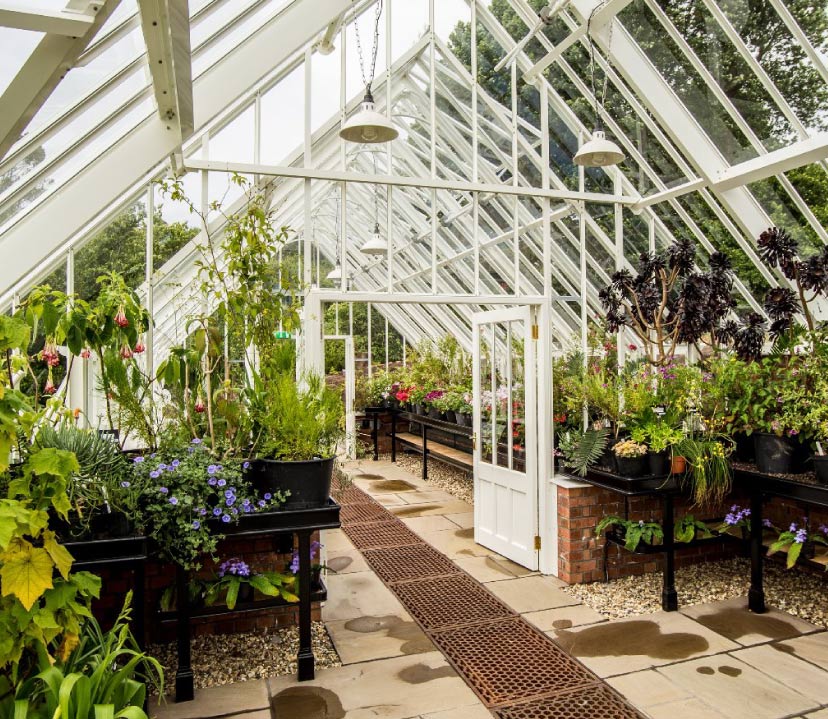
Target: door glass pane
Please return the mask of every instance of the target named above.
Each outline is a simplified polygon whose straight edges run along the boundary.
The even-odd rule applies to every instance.
[[[510,442],[512,458],[511,469],[521,472],[525,472],[525,421],[526,417],[525,402],[525,367],[524,358],[525,336],[526,329],[523,321],[510,322],[511,332],[510,353],[511,399],[511,437]]]
[[[492,360],[491,325],[482,325],[480,329],[479,366],[480,395],[479,400],[480,422],[481,461],[491,465],[493,448],[492,437],[492,375],[493,367]]]
[[[496,386],[493,392],[494,419],[493,419],[495,443],[497,447],[496,456],[496,464],[501,467],[509,468],[509,440],[508,433],[510,418],[510,393],[509,372],[508,323],[500,323],[495,325],[495,354],[494,369]]]

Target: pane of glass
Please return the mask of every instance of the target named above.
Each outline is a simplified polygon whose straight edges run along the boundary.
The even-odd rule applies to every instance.
[[[480,330],[480,345],[479,349],[480,357],[480,408],[481,418],[480,422],[481,460],[489,464],[493,464],[493,451],[494,445],[492,431],[492,403],[493,393],[492,388],[494,383],[493,376],[493,351],[492,334],[493,330],[491,325],[481,325]]]
[[[526,440],[525,423],[526,419],[525,396],[525,374],[524,351],[525,323],[521,321],[510,322],[511,340],[510,346],[511,410],[511,469],[518,471],[525,472],[525,448]]]
[[[301,106],[304,90],[304,62],[298,66],[261,98],[261,163],[279,165],[293,153],[301,150],[304,137],[304,120]]]
[[[0,76],[0,94],[3,93],[26,62],[37,45],[44,36],[45,33],[0,27],[0,65],[5,69]]]
[[[494,408],[493,419],[495,441],[497,448],[495,465],[509,468],[510,455],[511,407],[510,399],[511,393],[511,379],[509,375],[510,363],[508,323],[499,323],[494,325],[495,333],[494,349],[495,353],[494,367],[496,375],[496,387],[494,391],[493,404]]]

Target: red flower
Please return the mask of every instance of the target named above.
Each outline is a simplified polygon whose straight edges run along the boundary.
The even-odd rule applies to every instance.
[[[56,391],[56,387],[52,379],[51,375],[49,375],[46,384],[44,388],[44,393],[49,394],[54,394]]]
[[[140,339],[139,339],[133,350],[134,354],[139,354],[143,353],[146,349],[145,345],[144,345]]]
[[[200,395],[199,395],[196,400],[194,407],[195,413],[202,413],[207,409],[204,402]]]
[[[129,322],[126,316],[123,308],[120,308],[114,318],[115,323],[122,328],[129,326]]]
[[[123,359],[128,359],[133,357],[133,353],[128,345],[124,344],[121,349],[120,354]]]
[[[60,365],[60,356],[55,341],[48,337],[41,353],[41,359],[46,363],[48,367],[54,367]]]
[[[91,356],[91,352],[89,348],[85,348],[80,352],[80,357],[86,360],[88,360]]]
[[[631,343],[628,345],[628,349],[631,351],[636,351],[638,348],[635,344]]]

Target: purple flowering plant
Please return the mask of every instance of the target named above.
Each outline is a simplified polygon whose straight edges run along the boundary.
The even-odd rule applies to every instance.
[[[206,582],[205,601],[207,605],[212,605],[222,598],[229,609],[234,609],[239,598],[239,593],[243,586],[247,586],[267,597],[279,598],[288,602],[298,602],[298,597],[294,594],[295,576],[276,572],[255,572],[242,558],[234,557],[225,560],[219,564],[215,580]]]
[[[723,522],[715,529],[721,533],[733,533],[737,530],[741,530],[742,536],[747,536],[750,530],[750,522],[751,512],[750,508],[734,504],[730,508],[729,512],[725,516]],[[768,518],[764,518],[762,522],[763,526],[768,529],[775,529]]]
[[[319,553],[321,546],[317,540],[310,543],[310,552],[311,572],[317,572],[323,569],[329,569],[326,565],[313,561],[319,557]],[[300,557],[298,549],[295,548],[292,555],[292,559],[289,568],[290,572],[294,575],[298,575]]]
[[[145,533],[155,539],[160,556],[187,569],[200,569],[204,555],[214,556],[217,544],[223,535],[220,528],[237,522],[244,514],[274,510],[284,501],[282,496],[259,497],[244,476],[240,460],[224,460],[218,462],[205,443],[197,442],[178,450],[159,452],[156,456],[132,463],[132,473],[128,479],[131,489],[137,493],[140,510],[138,521]]]
[[[811,531],[806,518],[803,518],[802,523],[792,522],[787,530],[780,532],[778,539],[769,546],[768,556],[780,551],[787,551],[786,564],[788,569],[792,568],[799,558],[806,543],[828,545],[828,527],[822,525],[815,531]]]

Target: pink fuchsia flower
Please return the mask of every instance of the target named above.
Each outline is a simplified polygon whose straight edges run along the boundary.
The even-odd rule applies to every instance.
[[[87,360],[91,357],[91,352],[89,348],[85,348],[81,351],[80,356],[81,358]]]
[[[194,407],[195,412],[202,413],[207,409],[204,402],[200,395],[199,395],[196,400]]]
[[[134,354],[140,354],[144,352],[145,352],[146,348],[142,341],[141,342],[140,338],[133,349]]]
[[[50,367],[58,366],[60,362],[60,356],[55,342],[53,338],[48,338],[41,353],[42,360]]]
[[[128,345],[124,344],[121,349],[120,354],[123,359],[129,359],[133,357],[133,352]]]
[[[129,322],[122,306],[115,315],[114,320],[117,325],[122,328],[129,326]]]
[[[49,394],[54,394],[56,391],[56,387],[50,374],[44,387],[44,393]]]

